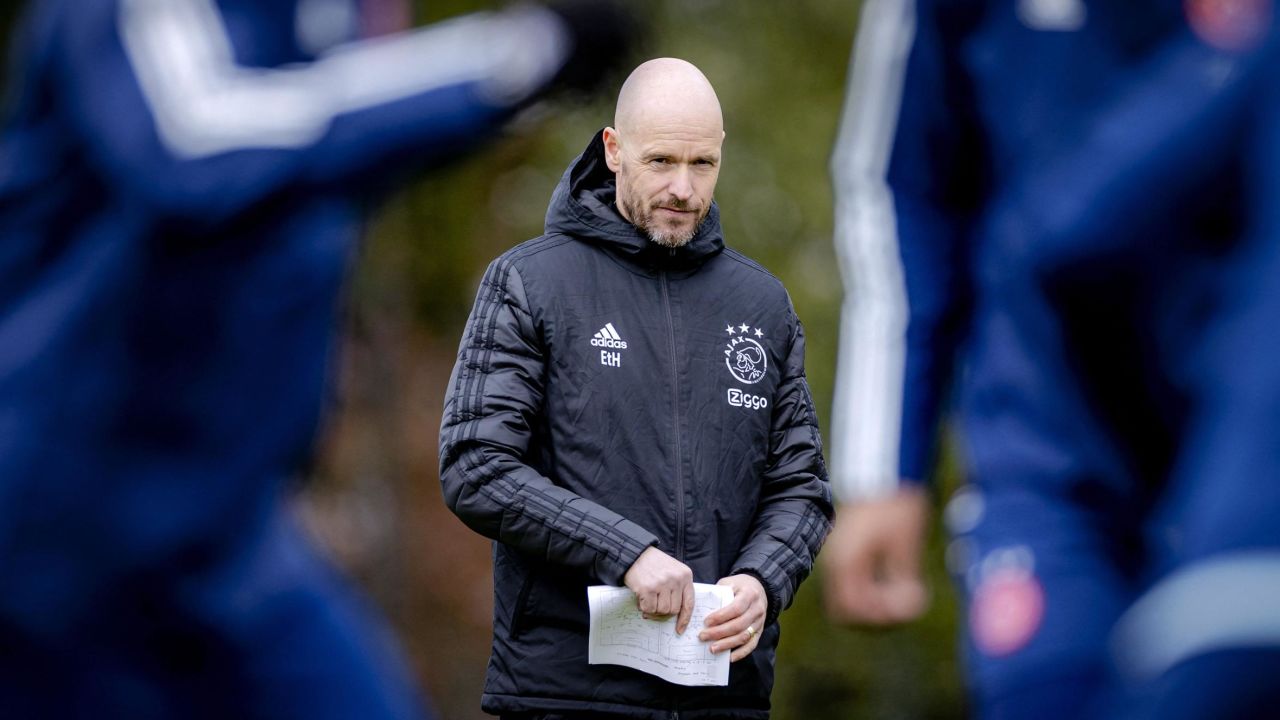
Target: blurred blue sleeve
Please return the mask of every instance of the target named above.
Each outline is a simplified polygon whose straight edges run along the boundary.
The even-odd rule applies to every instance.
[[[571,39],[561,20],[548,10],[527,6],[500,13],[469,15],[401,34],[335,46],[316,57],[272,65],[270,58],[290,56],[276,50],[295,42],[292,14],[279,12],[295,3],[197,0],[100,0],[91,2],[58,2],[61,15],[50,38],[57,89],[76,133],[84,136],[91,158],[118,187],[157,214],[213,222],[227,218],[276,193],[296,187],[357,188],[391,170],[431,164],[491,132],[520,105],[546,86],[567,58]]]
[[[1112,84],[1117,90],[1087,113],[1091,120],[1081,138],[1057,157],[1024,169],[1023,175],[1007,183],[1017,194],[994,199],[989,233],[1015,232],[1035,238],[1033,264],[1045,276],[1074,270],[1082,263],[1102,262],[1153,240],[1152,227],[1170,217],[1176,217],[1227,159],[1233,157],[1253,110],[1259,83],[1276,72],[1277,34],[1274,22],[1257,30],[1256,40],[1236,49],[1212,47],[1186,27],[1171,35],[1147,57],[1118,74]]]
[[[966,211],[981,186],[979,151],[964,83],[949,56],[946,19],[932,3],[903,0],[867,0],[854,49],[842,126],[832,161],[836,210],[836,244],[845,283],[832,429],[832,482],[843,501],[891,493],[901,480],[924,480],[935,443],[940,412],[969,301],[968,263],[964,242]]]

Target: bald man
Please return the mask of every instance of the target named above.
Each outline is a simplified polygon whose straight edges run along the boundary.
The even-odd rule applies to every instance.
[[[494,540],[494,642],[481,707],[503,717],[768,718],[779,612],[789,605],[829,529],[832,509],[816,419],[803,370],[803,331],[782,284],[752,260],[725,246],[714,191],[722,159],[723,121],[715,91],[700,71],[685,61],[667,58],[648,61],[634,71],[620,91],[615,118],[568,168],[551,198],[544,233],[495,259],[483,278],[449,385],[441,431],[441,476],[447,503],[472,529]],[[686,687],[628,667],[588,663],[588,586],[626,586],[636,595],[637,613],[665,633],[696,632],[704,652],[730,655],[727,684]],[[690,629],[696,582],[727,586],[733,599]]]

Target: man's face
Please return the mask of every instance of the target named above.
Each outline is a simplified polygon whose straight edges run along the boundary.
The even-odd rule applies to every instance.
[[[669,247],[679,247],[690,241],[710,209],[720,166],[723,132],[716,123],[686,118],[644,123],[628,130],[625,136],[612,128],[606,128],[604,138],[607,163],[616,176],[618,206],[624,217],[647,234],[656,243]]]

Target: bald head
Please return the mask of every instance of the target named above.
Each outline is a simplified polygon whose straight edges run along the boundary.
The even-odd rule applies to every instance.
[[[719,170],[724,132],[720,104],[708,79],[693,65],[677,58],[660,58],[644,62],[632,72],[620,91],[615,113],[615,125],[604,130],[603,137],[606,163],[616,176],[617,206],[622,216],[659,244],[677,248],[691,240],[709,211]]]
[[[646,129],[655,123],[688,120],[707,125],[723,132],[723,121],[719,101],[709,81],[697,67],[686,61],[674,58],[657,58],[641,64],[629,76],[620,90],[615,111],[614,127],[622,133]]]

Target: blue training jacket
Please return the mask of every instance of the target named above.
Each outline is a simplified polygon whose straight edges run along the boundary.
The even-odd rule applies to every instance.
[[[846,284],[831,448],[833,485],[844,499],[871,496],[926,477],[947,396],[958,396],[970,467],[985,482],[1093,483],[1114,489],[1154,482],[1168,467],[1170,448],[1185,438],[1187,413],[1216,391],[1208,379],[1226,371],[1190,348],[1212,348],[1211,330],[1230,310],[1234,288],[1244,288],[1253,246],[1265,245],[1275,206],[1246,190],[1259,179],[1254,158],[1273,161],[1275,29],[1270,3],[1230,4],[1239,12],[1208,2],[1056,0],[867,0],[863,9],[840,134],[832,162],[837,208],[837,245]],[[1243,354],[1234,367],[1269,362],[1256,354]]]
[[[358,8],[348,0],[48,0],[31,3],[15,42],[14,74],[0,138],[0,577],[6,578],[2,609],[67,620],[105,578],[199,552],[253,521],[307,454],[323,403],[335,332],[335,309],[369,187],[384,184],[390,173],[427,166],[486,134],[549,81],[568,55],[568,32],[554,13],[528,7],[500,14],[474,15],[379,39],[353,40]],[[66,608],[39,608],[54,599]]]

